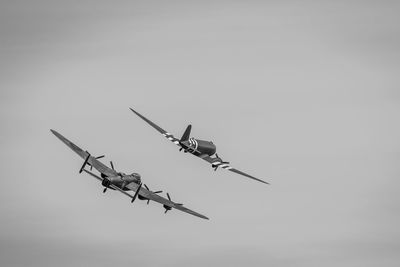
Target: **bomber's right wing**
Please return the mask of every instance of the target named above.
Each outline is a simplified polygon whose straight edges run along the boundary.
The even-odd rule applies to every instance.
[[[166,131],[151,121],[136,111],[131,108],[129,109],[142,119],[159,132],[165,137],[172,142],[180,147],[181,147],[179,140],[180,142],[180,140],[175,137],[171,134]]]
[[[86,151],[84,151],[66,138],[56,131],[51,129],[51,132],[65,144],[72,150],[85,160],[87,159],[87,164],[91,165],[92,166],[101,173],[102,173],[107,176],[111,177],[113,176],[117,176],[118,174],[116,171],[108,167],[92,156]]]

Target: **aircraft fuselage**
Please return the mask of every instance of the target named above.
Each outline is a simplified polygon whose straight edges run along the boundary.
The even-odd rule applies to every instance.
[[[187,141],[183,141],[182,143],[185,147],[185,151],[192,153],[198,152],[201,154],[205,154],[211,156],[215,154],[216,152],[216,147],[212,141],[207,141],[193,138],[189,138]]]
[[[129,175],[127,175],[123,173],[119,173],[119,174],[120,175],[111,177],[105,176],[104,174],[100,174],[103,179],[102,184],[105,187],[110,188],[109,186],[112,184],[124,190],[130,190],[125,188],[126,185],[133,182],[138,184],[141,182],[141,178],[139,174],[135,173],[133,173]]]

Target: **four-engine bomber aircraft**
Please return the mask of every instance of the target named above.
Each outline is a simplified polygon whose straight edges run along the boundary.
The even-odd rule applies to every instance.
[[[165,213],[173,208],[193,215],[204,219],[208,219],[207,217],[191,210],[183,206],[183,204],[179,204],[172,201],[168,193],[167,194],[168,199],[162,197],[156,194],[163,192],[161,191],[150,191],[148,187],[141,182],[141,177],[139,174],[135,173],[128,175],[114,170],[113,163],[110,161],[111,168],[106,166],[97,159],[104,157],[105,156],[93,157],[86,151],[84,151],[73,143],[57,132],[53,130],[50,131],[76,153],[85,160],[78,173],[84,171],[100,181],[103,186],[105,187],[103,191],[105,193],[108,188],[121,192],[131,198],[131,202],[134,202],[137,197],[141,200],[146,200],[148,205],[150,200],[161,203],[165,209]],[[91,171],[93,167],[100,173],[100,177],[92,172],[85,169],[86,165],[90,166]],[[130,190],[135,192],[133,196],[125,191],[130,191]]]
[[[185,153],[188,152],[210,163],[216,172],[218,167],[229,170],[236,173],[255,180],[266,184],[270,184],[269,183],[238,170],[230,166],[228,162],[223,161],[216,152],[216,147],[213,142],[190,138],[191,126],[192,125],[188,125],[181,139],[177,139],[171,134],[167,132],[163,129],[136,111],[130,108],[132,112],[133,112],[163,135],[172,142],[180,147],[180,151],[184,150]],[[210,157],[214,155],[215,153],[215,157]]]

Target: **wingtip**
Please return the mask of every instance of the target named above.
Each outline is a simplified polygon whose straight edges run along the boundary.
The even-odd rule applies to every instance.
[[[260,180],[261,182],[265,184],[270,185],[270,183],[263,180]]]
[[[253,177],[249,177],[252,178],[257,181],[258,181],[267,185],[270,185],[270,183],[260,179]]]
[[[140,117],[141,117],[143,116],[132,108],[130,107],[129,109],[134,113]]]
[[[259,179],[256,178],[256,180],[267,185],[270,185],[270,183],[263,180]]]
[[[203,215],[199,216],[199,217],[206,220],[211,220],[209,218]]]

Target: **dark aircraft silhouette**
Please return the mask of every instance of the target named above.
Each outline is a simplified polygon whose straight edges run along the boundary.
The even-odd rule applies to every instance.
[[[213,142],[196,139],[190,137],[191,127],[193,126],[188,125],[184,133],[180,139],[175,138],[174,136],[163,129],[136,111],[131,108],[129,109],[133,112],[166,137],[166,138],[180,147],[180,151],[188,152],[210,163],[212,167],[216,171],[219,167],[255,180],[266,184],[270,184],[269,183],[238,170],[234,168],[229,165],[230,163],[222,160],[216,152],[216,147]],[[215,157],[211,156],[215,155]]]
[[[131,198],[131,202],[134,202],[137,197],[141,200],[146,200],[148,205],[150,200],[157,202],[163,205],[165,213],[173,208],[207,220],[207,217],[183,206],[183,204],[179,204],[172,201],[169,194],[167,193],[167,199],[156,194],[163,192],[161,191],[150,191],[148,187],[143,183],[144,189],[142,186],[141,176],[137,173],[127,174],[115,171],[113,163],[110,161],[111,168],[106,166],[97,159],[99,159],[105,156],[93,157],[86,151],[84,151],[73,143],[57,132],[51,129],[52,133],[76,153],[85,161],[79,171],[80,174],[83,170],[84,171],[100,181],[104,188],[103,193],[105,193],[108,188],[118,191]],[[100,173],[100,177],[92,172],[85,169],[86,165],[90,166],[91,171],[93,167]],[[135,192],[133,196],[125,191],[133,191]]]

